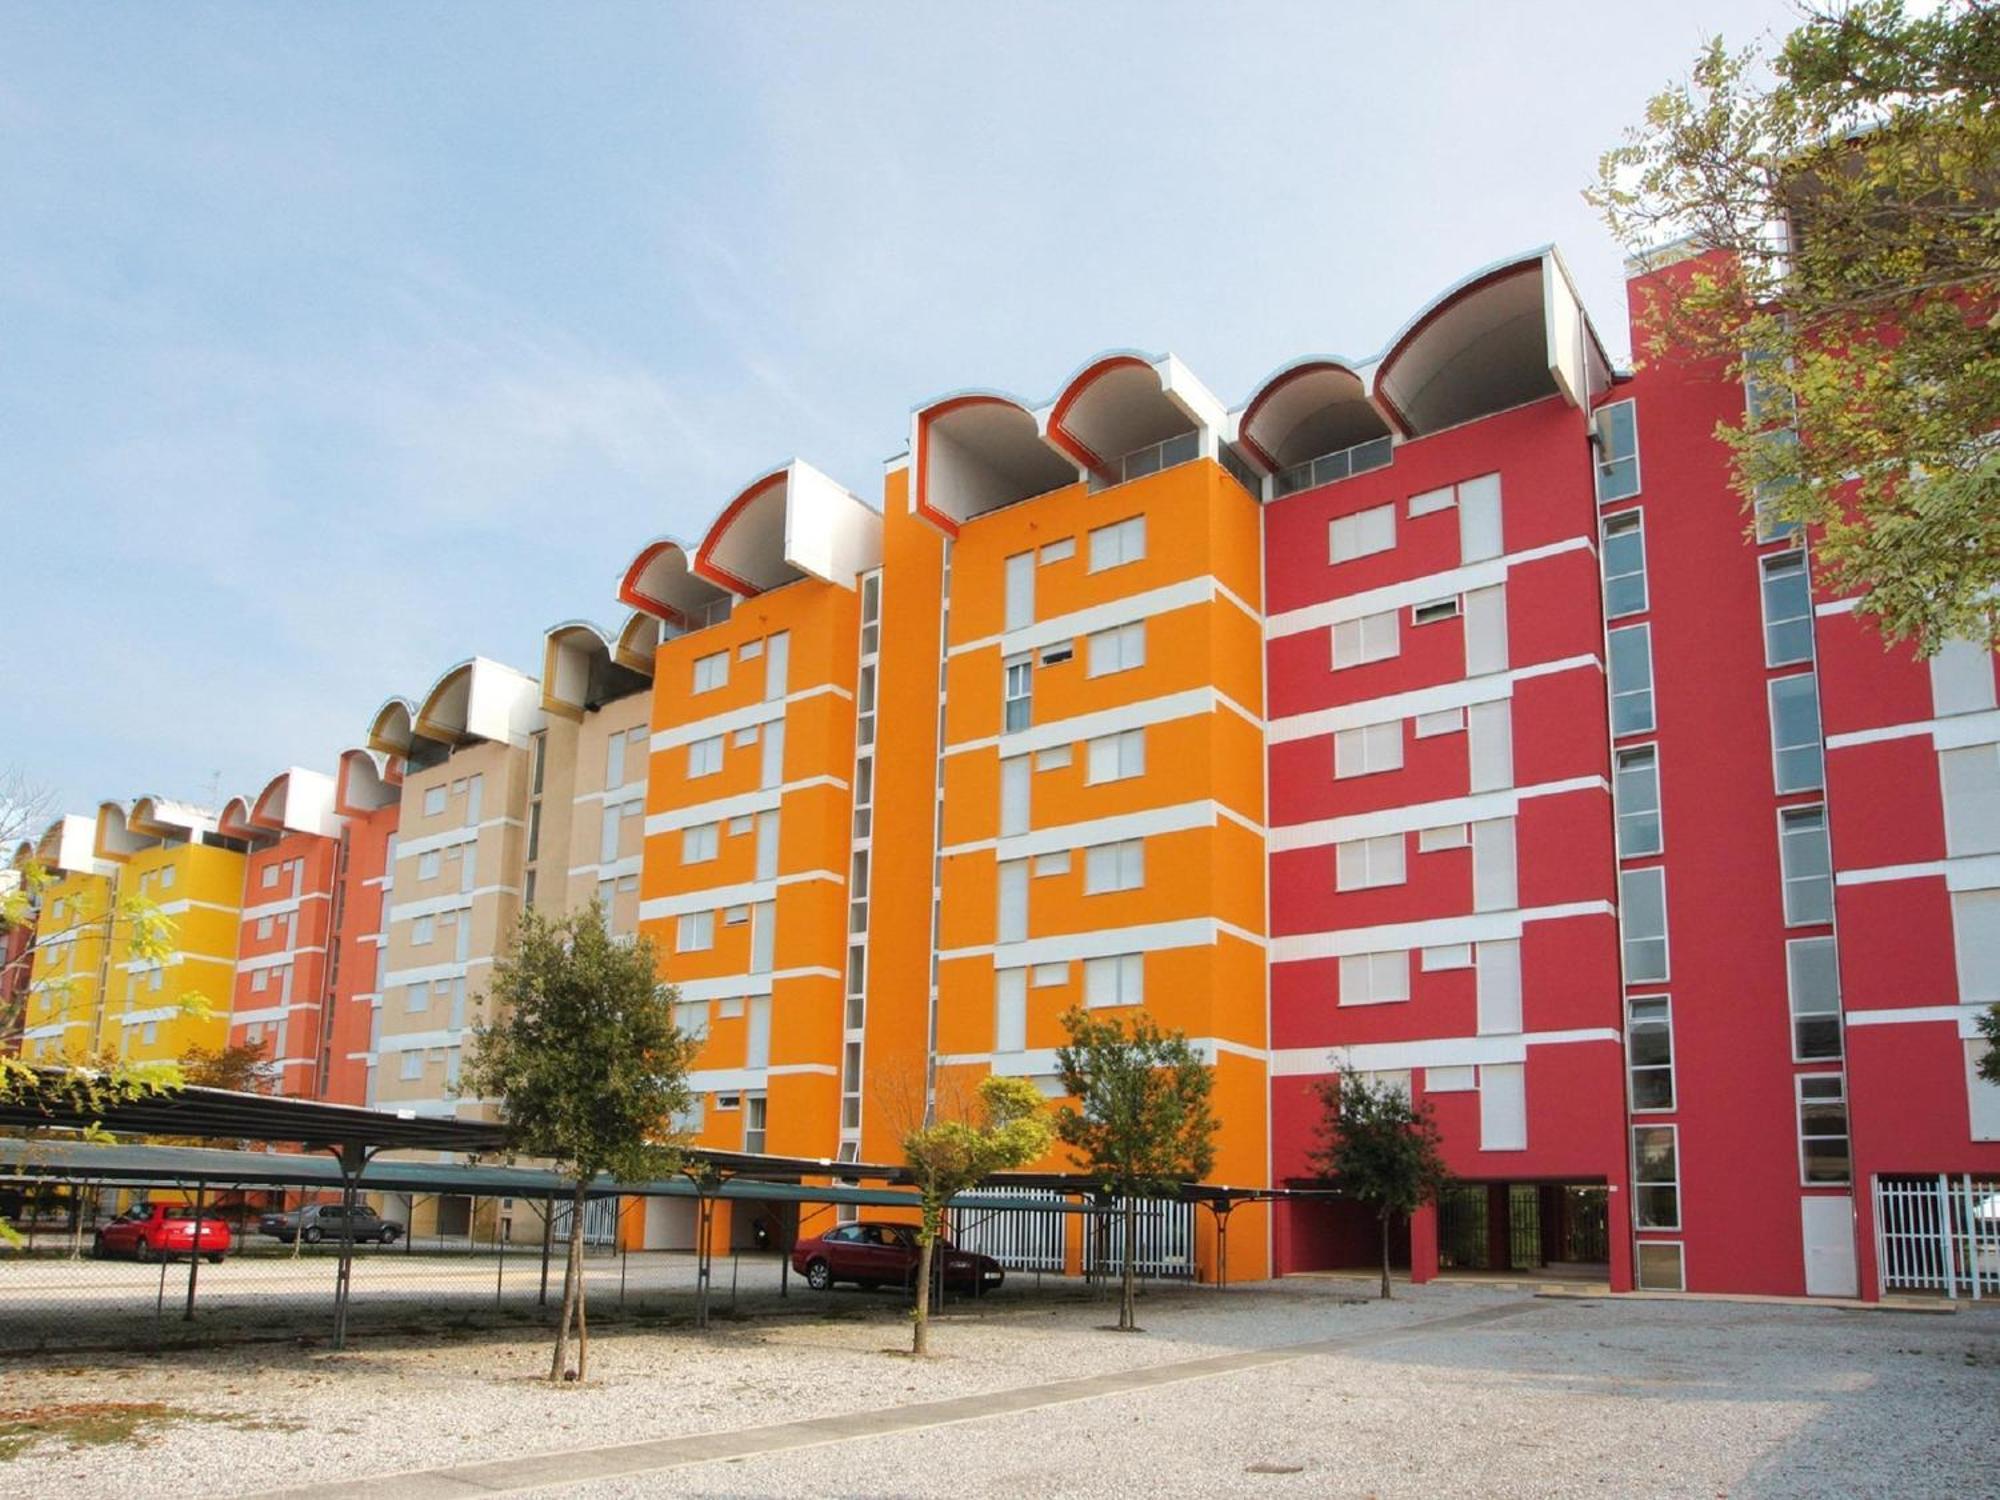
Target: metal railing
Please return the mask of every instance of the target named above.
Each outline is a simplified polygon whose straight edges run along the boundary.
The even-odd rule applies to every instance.
[[[1280,471],[1272,478],[1272,496],[1277,498],[1388,466],[1393,460],[1393,439],[1385,436],[1320,456]]]
[[[1876,1178],[1873,1185],[1878,1263],[1883,1291],[1937,1291],[1948,1297],[2000,1295],[2000,1179],[1978,1179],[1968,1174],[1939,1174],[1934,1177]]]
[[[1113,463],[1115,473],[1110,477],[1093,474],[1091,488],[1095,491],[1133,480],[1192,461],[1200,453],[1200,434],[1196,431],[1188,431],[1128,453]]]
[[[1143,1198],[1132,1200],[1136,1205],[1134,1270],[1137,1275],[1151,1279],[1193,1279],[1196,1274],[1195,1247],[1195,1203]],[[1119,1275],[1123,1262],[1127,1199],[1111,1198],[1098,1219],[1094,1239],[1096,1275]]]

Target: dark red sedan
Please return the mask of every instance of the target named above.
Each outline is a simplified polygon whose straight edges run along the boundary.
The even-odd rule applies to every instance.
[[[856,1223],[834,1227],[822,1236],[800,1241],[792,1254],[792,1264],[815,1290],[826,1290],[843,1280],[864,1287],[891,1285],[910,1287],[914,1282],[920,1255],[914,1226],[900,1223]],[[989,1256],[960,1250],[941,1239],[933,1248],[934,1261],[941,1260],[947,1288],[984,1295],[1004,1282],[1004,1269]]]
[[[92,1251],[98,1257],[129,1255],[143,1262],[200,1253],[212,1264],[219,1264],[232,1247],[231,1233],[225,1220],[203,1216],[197,1225],[195,1209],[179,1204],[151,1203],[137,1205],[96,1232]]]

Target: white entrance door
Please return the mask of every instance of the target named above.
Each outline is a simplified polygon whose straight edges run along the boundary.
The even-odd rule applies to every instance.
[[[1854,1297],[1858,1292],[1851,1195],[1806,1197],[1801,1199],[1802,1230],[1806,1291],[1808,1295]]]

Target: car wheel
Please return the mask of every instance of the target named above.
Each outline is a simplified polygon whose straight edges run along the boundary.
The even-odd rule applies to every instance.
[[[813,1259],[807,1266],[806,1273],[809,1286],[816,1291],[826,1291],[831,1289],[833,1281],[830,1265],[823,1259]]]
[[[302,1231],[302,1238],[306,1244],[317,1244],[322,1238],[322,1232],[317,1225],[308,1227]]]
[[[385,1226],[380,1236],[380,1243],[385,1246],[394,1244],[399,1237],[399,1232],[394,1226]]]
[[[99,1259],[106,1258],[107,1253],[104,1239],[101,1233],[94,1235],[91,1250],[92,1258]]]
[[[225,1257],[221,1254],[215,1254],[213,1253],[206,1256],[208,1263],[212,1265],[220,1265],[223,1261]]]
[[[150,1242],[142,1238],[135,1242],[134,1256],[139,1262],[150,1263],[156,1258],[154,1250]]]

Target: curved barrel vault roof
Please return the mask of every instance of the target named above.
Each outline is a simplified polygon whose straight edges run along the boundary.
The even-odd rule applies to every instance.
[[[953,537],[963,522],[995,509],[1078,482],[1081,475],[1077,463],[1047,439],[1033,412],[1015,397],[992,389],[953,392],[919,406],[913,411],[911,510]]]
[[[678,634],[706,623],[710,609],[729,600],[728,591],[692,572],[690,556],[684,544],[671,536],[659,536],[646,543],[625,570],[616,597],[634,610],[673,626]]]
[[[621,665],[650,676],[655,668],[657,648],[663,637],[663,621],[657,616],[642,610],[634,610],[628,616],[613,643],[613,655]]]
[[[461,745],[480,740],[523,745],[533,727],[540,696],[536,680],[489,658],[473,657],[448,668],[431,687],[415,713],[412,727],[416,735],[449,745]]]
[[[545,712],[580,721],[586,712],[605,703],[643,691],[651,679],[653,663],[649,657],[642,668],[631,668],[617,658],[612,638],[602,628],[587,620],[570,620],[551,627],[544,634],[544,661],[541,682],[541,707]]]
[[[1391,433],[1391,424],[1372,400],[1363,366],[1334,356],[1308,356],[1283,365],[1261,383],[1235,419],[1235,440],[1258,463],[1272,472]]]
[[[1126,349],[1108,351],[1087,362],[1068,379],[1043,416],[1043,427],[1050,441],[1079,464],[1106,479],[1115,477],[1110,466],[1124,455],[1191,430],[1220,434],[1227,421],[1221,404],[1176,357]]]
[[[341,753],[336,774],[335,809],[344,816],[358,816],[375,811],[399,801],[402,776],[400,758],[357,746]]]
[[[725,507],[699,543],[692,562],[693,571],[739,598],[748,598],[809,576],[852,589],[859,574],[880,565],[882,553],[881,516],[876,510],[810,465],[795,459],[754,479]]]

